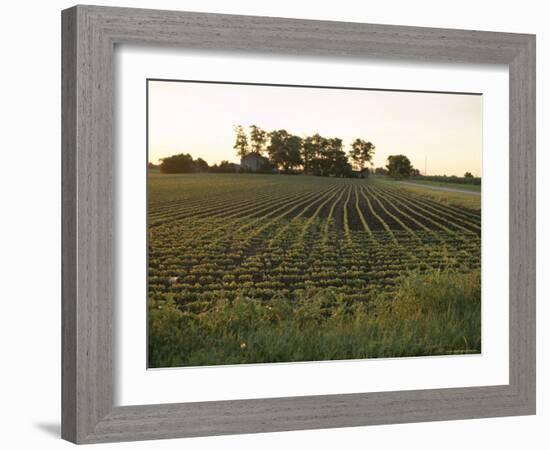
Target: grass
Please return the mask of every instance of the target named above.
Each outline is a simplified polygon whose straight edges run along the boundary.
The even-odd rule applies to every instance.
[[[480,353],[481,347],[480,271],[462,272],[433,270],[423,274],[416,272],[402,278],[397,289],[391,295],[383,292],[369,302],[346,301],[344,296],[329,289],[304,291],[298,300],[290,300],[283,297],[262,301],[242,296],[232,301],[220,297],[206,305],[179,306],[170,298],[163,300],[150,300],[148,304],[149,338],[149,368],[161,367],[283,362],[418,356],[470,353]]]
[[[149,366],[160,367],[353,359],[469,353],[480,351],[480,303],[479,298],[480,224],[479,196],[440,191],[420,186],[407,187],[383,178],[353,179],[301,176],[238,174],[205,174],[171,175],[150,173],[148,179],[148,250]]]
[[[413,179],[407,179],[406,182],[411,183],[417,184],[429,187],[442,187],[474,192],[481,192],[481,185],[466,184],[447,182],[442,182],[429,180]]]
[[[466,194],[437,190],[421,187],[417,188],[412,186],[401,185],[400,187],[405,190],[419,196],[428,198],[439,203],[446,205],[475,210],[479,211],[481,208],[481,196],[477,196]]]
[[[481,210],[481,195],[472,195],[467,193],[451,192],[434,189],[430,189],[429,186],[419,185],[418,187],[402,183],[386,178],[376,177],[372,177],[373,181],[394,187],[415,195],[426,198],[445,205],[474,210],[479,211]],[[445,186],[452,184],[450,183],[439,183]],[[424,182],[428,184],[432,182]]]

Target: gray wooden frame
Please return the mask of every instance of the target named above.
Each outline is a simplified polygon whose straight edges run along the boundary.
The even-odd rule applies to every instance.
[[[535,39],[533,35],[225,15],[88,6],[76,6],[62,12],[62,226],[62,438],[78,443],[84,443],[278,431],[531,414],[535,412]],[[113,49],[118,43],[149,44],[206,50],[222,50],[339,58],[391,57],[412,60],[507,64],[509,68],[510,100],[510,291],[509,385],[391,392],[113,407],[113,363],[112,359],[114,274],[113,255],[114,203],[113,156]]]

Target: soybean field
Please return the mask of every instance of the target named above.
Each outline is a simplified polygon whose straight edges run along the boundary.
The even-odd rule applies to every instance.
[[[370,179],[248,174],[207,174],[173,175],[150,173],[148,177],[148,264],[149,366],[195,365],[439,354],[480,352],[480,304],[479,281],[481,242],[481,210],[445,204],[395,185]],[[461,294],[453,317],[434,316],[433,310],[448,315],[450,297]],[[400,309],[395,300],[399,298],[409,306]],[[388,338],[387,326],[393,328]]]

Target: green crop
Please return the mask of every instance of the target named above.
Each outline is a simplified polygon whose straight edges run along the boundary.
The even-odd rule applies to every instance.
[[[148,264],[149,360],[150,366],[193,365],[443,354],[480,351],[480,311],[481,211],[447,204],[388,183],[359,179],[277,175],[209,174],[165,175],[151,172],[148,179]],[[457,293],[462,282],[469,292]],[[239,339],[246,343],[245,350],[240,348]],[[438,309],[444,303],[445,311]]]

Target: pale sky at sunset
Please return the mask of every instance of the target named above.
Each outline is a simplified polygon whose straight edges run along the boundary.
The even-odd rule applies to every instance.
[[[158,163],[158,159],[178,153],[189,153],[195,158],[200,157],[212,164],[225,160],[239,162],[234,149],[234,125],[248,126],[254,124],[266,130],[285,129],[289,132],[303,137],[317,133],[327,137],[338,137],[343,139],[346,154],[354,138],[369,140],[376,146],[374,161],[375,167],[385,166],[387,157],[393,154],[405,154],[423,174],[425,157],[429,175],[463,175],[467,170],[477,176],[481,175],[482,123],[482,96],[470,95],[286,87],[149,81],[149,162]]]

